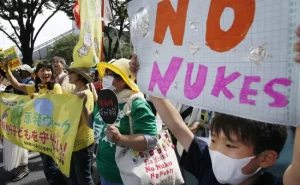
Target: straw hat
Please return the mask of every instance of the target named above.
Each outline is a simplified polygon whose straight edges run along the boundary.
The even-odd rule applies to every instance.
[[[98,71],[99,71],[99,75],[103,78],[105,74],[105,70],[108,69],[121,76],[122,78],[126,83],[132,90],[132,91],[139,92],[139,89],[137,85],[134,81],[135,81],[135,77],[132,74],[130,70],[130,65],[129,67],[130,60],[123,58],[121,58],[110,63],[102,62],[99,63],[97,67]]]
[[[66,70],[69,72],[74,72],[80,75],[84,78],[90,83],[94,82],[92,81],[94,80],[90,77],[89,73],[90,75],[90,68],[84,67],[80,67],[76,68],[67,68]]]

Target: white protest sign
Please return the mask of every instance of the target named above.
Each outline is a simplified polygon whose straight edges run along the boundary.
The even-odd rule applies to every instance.
[[[299,65],[294,62],[293,44],[297,41],[295,31],[300,22],[300,2],[296,0],[155,0],[135,0],[129,3],[128,10],[131,22],[131,37],[140,62],[140,70],[138,74],[138,81],[140,89],[144,92],[155,96],[164,97],[175,101],[184,104],[257,120],[288,125],[300,125],[299,92]]]

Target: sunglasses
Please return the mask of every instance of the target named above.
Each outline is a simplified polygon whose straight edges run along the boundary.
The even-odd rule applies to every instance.
[[[108,73],[105,74],[106,78],[108,76],[110,76],[117,80],[123,80],[121,76],[117,74],[112,72],[113,73],[108,74]]]

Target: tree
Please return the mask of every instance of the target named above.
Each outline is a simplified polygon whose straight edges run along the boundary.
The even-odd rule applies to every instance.
[[[49,51],[47,58],[48,60],[52,60],[54,57],[55,56],[59,56],[65,59],[68,65],[73,61],[73,57],[72,56],[74,47],[75,47],[79,39],[79,35],[74,34],[70,34],[62,38],[55,42],[54,42],[53,46],[48,49]],[[120,49],[117,51],[115,59],[116,58],[121,58],[122,56],[125,58],[129,58],[129,57],[131,54],[131,44],[124,40],[120,40],[120,44],[119,45]],[[108,47],[108,40],[105,36],[104,41],[104,47]]]
[[[104,32],[104,38],[105,36],[104,43],[104,60],[107,61],[111,60],[112,58],[116,58],[119,51],[120,44],[118,37],[123,40],[125,40],[125,44],[127,40],[127,44],[124,47],[128,46],[130,38],[129,29],[129,23],[127,11],[127,3],[126,1],[116,0],[110,0],[112,11],[113,21],[106,26],[105,25]],[[121,42],[124,43],[123,41]]]
[[[124,40],[120,40],[119,47],[119,48],[115,56],[107,59],[105,57],[105,61],[108,61],[114,58],[118,59],[119,58],[129,58],[132,53],[131,45],[128,41]],[[107,48],[109,47],[109,45],[108,39],[106,36],[104,39],[104,46],[102,47]],[[115,39],[117,38],[112,39],[116,42]]]
[[[23,57],[23,63],[30,64],[32,63],[32,56],[34,48],[35,42],[39,34],[43,28],[47,23],[58,11],[65,11],[70,18],[72,15],[72,9],[74,0],[0,0],[0,18],[8,22],[14,33],[9,33],[5,27],[0,24],[0,30],[11,40],[12,40],[22,53]],[[45,20],[41,27],[37,29],[33,26],[38,15],[42,14],[44,9],[48,9],[52,11],[51,15]]]
[[[53,46],[49,48],[49,52],[47,58],[47,59],[52,60],[54,56],[58,56],[63,58],[65,59],[67,64],[70,65],[70,64],[73,60],[73,50],[77,43],[79,39],[79,35],[74,34],[70,34],[54,42]]]

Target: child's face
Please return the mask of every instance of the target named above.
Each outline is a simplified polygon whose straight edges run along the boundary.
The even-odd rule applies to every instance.
[[[214,151],[217,151],[231,158],[236,159],[242,159],[247,157],[251,157],[255,156],[253,148],[253,146],[250,146],[246,145],[239,141],[235,135],[231,135],[231,140],[228,139],[222,130],[219,135],[219,137],[216,133],[212,133],[211,143],[210,145],[210,149]],[[255,157],[244,167],[242,169],[243,174],[246,175],[255,173],[255,172],[260,166],[260,159],[259,157]],[[220,163],[222,163],[221,160]]]

